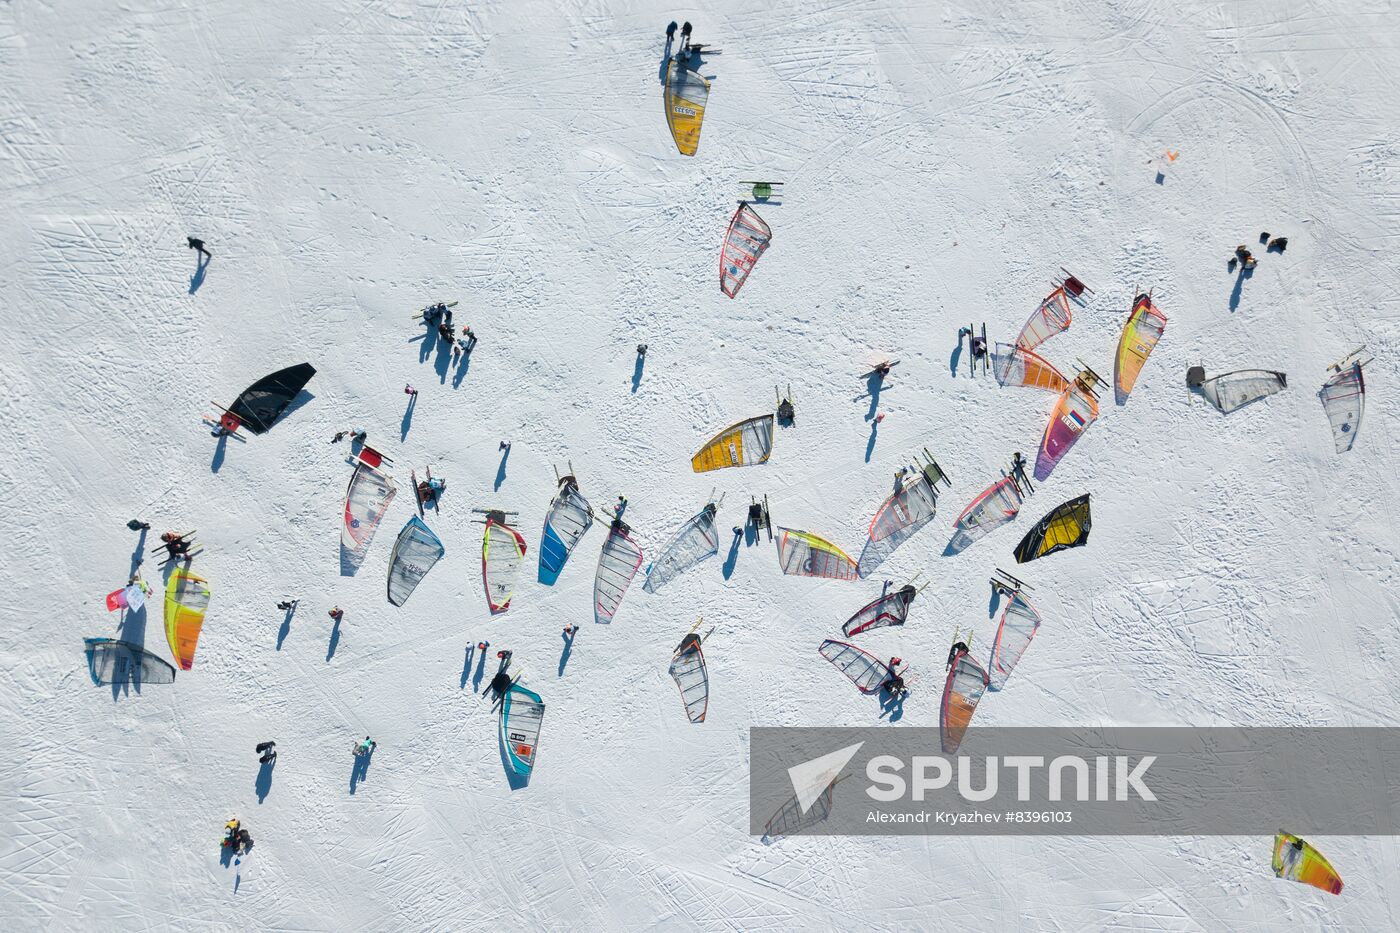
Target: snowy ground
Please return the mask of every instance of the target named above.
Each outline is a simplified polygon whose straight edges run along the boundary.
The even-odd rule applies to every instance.
[[[855,553],[897,466],[926,445],[954,477],[940,518],[895,555],[882,577],[931,579],[905,627],[868,638],[921,673],[900,725],[934,723],[946,644],[959,624],[990,645],[986,580],[1034,518],[1073,494],[1093,493],[1092,545],[1025,568],[1047,622],[1007,689],[978,710],[980,724],[1400,724],[1396,568],[1396,231],[1400,216],[1400,18],[1389,0],[1237,2],[832,3],[768,13],[734,1],[666,10],[637,2],[98,3],[0,3],[0,275],[6,297],[0,474],[9,557],[4,565],[0,887],[13,929],[588,929],[1165,929],[1396,928],[1400,847],[1392,838],[1317,838],[1348,884],[1340,898],[1272,878],[1269,838],[788,839],[767,847],[747,834],[747,731],[752,724],[871,724],[880,716],[814,649],[880,586],[782,578],[766,542],[709,562],[652,597],[635,584],[610,628],[592,624],[590,584],[604,528],[592,529],[554,590],[534,583],[534,553],[557,466],[570,460],[595,507],[625,492],[642,546],[654,549],[716,489],[726,530],[753,494],[769,494],[776,522],[824,533]],[[1171,323],[1126,408],[1113,404],[1027,504],[1024,518],[953,559],[940,556],[954,516],[1020,450],[1032,457],[1053,398],[949,372],[957,326],[985,320],[993,339],[1011,340],[1062,263],[1099,291],[1045,354],[1067,369],[1078,355],[1106,375],[1133,287],[1152,287]],[[122,696],[88,681],[80,639],[118,630],[101,599],[130,573],[131,516],[198,533],[214,596],[193,672]],[[465,647],[482,639],[513,649],[548,706],[535,779],[513,792],[504,775],[494,719],[463,667]],[[358,577],[338,576],[339,511],[349,470],[329,435],[356,425],[396,456],[402,489]],[[664,25],[674,16],[722,48],[698,158],[678,157],[663,123],[658,80]],[[448,553],[403,610],[384,601],[386,556],[412,505],[406,474],[416,464],[450,479],[436,528]],[[267,371],[307,359],[314,397],[265,437],[217,446],[198,419]],[[793,386],[799,413],[766,467],[695,476],[687,458],[717,428],[771,407],[774,382]],[[762,209],[775,241],[736,302],[717,290],[717,247],[744,177],[785,179],[785,204]],[[488,618],[471,507],[515,508],[533,553],[509,614]],[[1316,394],[1326,364],[1363,342],[1371,349],[1369,408],[1356,451],[1336,456]],[[1191,364],[1287,370],[1288,391],[1227,417],[1188,400],[1182,373]],[[689,726],[665,667],[678,639],[700,613],[712,624],[710,721]],[[482,339],[465,374],[423,347],[409,313],[443,296]],[[1235,295],[1224,260],[1263,229],[1291,238]],[[873,438],[859,373],[884,354],[902,360],[877,407],[888,415]],[[236,814],[258,842],[240,867],[220,866],[217,837]],[[365,780],[351,793],[349,742],[369,732],[382,743]],[[167,654],[158,602],[121,634]],[[270,737],[283,754],[261,803],[253,744]],[[186,234],[204,236],[215,258],[196,291]],[[1183,154],[1162,186],[1147,163],[1166,146]],[[287,632],[273,603],[290,594],[303,603]],[[564,664],[560,627],[584,626]],[[422,390],[412,421],[404,417],[406,381]],[[336,637],[325,612],[334,603],[347,610]],[[634,345],[651,347],[634,387]]]

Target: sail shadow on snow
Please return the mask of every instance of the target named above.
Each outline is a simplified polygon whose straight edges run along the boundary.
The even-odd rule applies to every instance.
[[[911,538],[933,518],[931,514],[928,519],[921,523],[896,530],[879,540],[867,539],[857,563],[858,574],[863,578],[870,576],[903,544]]]

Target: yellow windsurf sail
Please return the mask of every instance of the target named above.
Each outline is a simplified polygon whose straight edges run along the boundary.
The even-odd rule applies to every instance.
[[[664,94],[664,104],[668,126],[680,154],[693,157],[697,152],[710,86],[709,81],[696,72],[689,70],[684,63],[689,57],[675,56],[668,63]]]
[[[858,576],[855,562],[837,546],[815,534],[799,530],[777,527],[777,546],[781,569],[784,574],[846,580],[855,580]]]
[[[1144,365],[1163,333],[1167,322],[1165,315],[1153,304],[1150,295],[1142,294],[1137,297],[1132,312],[1124,327],[1118,347],[1115,366],[1115,393],[1117,404],[1123,404],[1127,399]]]
[[[699,473],[729,467],[746,466],[766,462],[771,453],[774,431],[775,417],[770,414],[745,420],[728,427],[705,444],[692,458],[693,471]]]
[[[1058,506],[1049,513],[1026,534],[1015,549],[1014,554],[1018,563],[1025,563],[1064,549],[1086,545],[1092,526],[1091,519],[1090,494],[1085,494]]]
[[[165,602],[165,622],[167,637],[173,656],[184,671],[192,668],[196,647],[210,598],[210,593],[206,581],[182,567],[173,573],[167,584]]]
[[[1338,874],[1325,857],[1300,837],[1281,831],[1275,837],[1272,866],[1276,876],[1310,885],[1333,894],[1340,894],[1343,884]]]

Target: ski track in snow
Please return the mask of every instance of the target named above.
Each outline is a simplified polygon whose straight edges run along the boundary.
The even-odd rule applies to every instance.
[[[462,6],[410,0],[212,5],[4,5],[0,13],[0,192],[9,208],[0,261],[9,310],[0,411],[0,490],[8,503],[0,736],[17,752],[0,767],[0,886],[15,929],[1120,929],[1396,929],[1400,846],[1383,836],[1319,841],[1348,886],[1337,899],[1271,877],[1268,838],[782,838],[767,847],[746,833],[749,726],[879,724],[881,712],[815,651],[885,581],[928,580],[905,625],[858,636],[860,646],[909,660],[913,688],[899,725],[934,724],[951,630],[971,625],[979,658],[994,640],[985,581],[1033,521],[1071,495],[1093,493],[1092,543],[1022,569],[1046,622],[1009,683],[979,707],[980,724],[1375,725],[1400,723],[1395,463],[1400,195],[1395,16],[1385,3],[1168,4],[1154,0],[1029,0],[1011,13],[985,0],[945,9],[815,0],[775,18],[727,1],[701,12],[579,0]],[[1152,288],[1170,323],[1126,406],[1112,402],[1013,521],[954,557],[940,557],[957,513],[1021,451],[1033,460],[1053,397],[968,376],[956,329],[985,320],[992,342],[1012,340],[1063,264],[1098,290],[1042,352],[1068,373],[1080,357],[1106,377],[1134,288]],[[926,445],[952,476],[937,517],[860,584],[782,577],[767,538],[696,566],[652,597],[641,589],[645,565],[679,524],[720,493],[722,531],[766,492],[777,524],[818,532],[856,556],[896,468]],[[80,639],[118,633],[165,656],[161,594],[123,621],[101,603],[131,570],[134,515],[152,522],[143,553],[165,528],[197,529],[213,597],[192,672],[138,692],[90,685]],[[645,560],[611,627],[592,624],[592,583],[607,521],[594,522],[552,589],[535,582],[540,528],[566,460],[599,515],[621,495]],[[547,705],[536,772],[523,788],[505,780],[495,717],[462,661],[479,640],[512,651]],[[357,577],[339,577],[338,518],[350,469],[329,435],[354,426],[394,457],[399,490]],[[698,157],[679,158],[666,132],[657,78],[665,23],[674,15],[723,50],[701,69],[714,80]],[[265,436],[215,443],[198,419],[267,371],[307,359],[318,368],[308,400]],[[430,465],[450,483],[432,525],[448,552],[401,610],[385,602],[386,557],[413,504],[407,471]],[[765,466],[696,476],[688,457],[718,429],[772,408],[774,384],[792,388],[798,412]],[[786,181],[781,205],[756,203],[774,242],[734,302],[717,290],[717,251],[744,177]],[[482,593],[475,508],[513,508],[530,547],[509,613],[491,619]],[[1317,394],[1329,362],[1367,344],[1367,413],[1355,451],[1336,456]],[[1184,370],[1195,365],[1286,370],[1287,390],[1225,417],[1185,391]],[[666,666],[679,636],[703,613],[711,693],[707,722],[689,725]],[[481,339],[465,367],[423,340],[409,314],[442,297]],[[1224,260],[1264,229],[1291,239],[1237,288]],[[220,865],[217,838],[237,814],[257,841],[240,865]],[[859,374],[883,357],[901,359],[872,409]],[[261,804],[253,744],[271,737],[281,753]],[[368,733],[381,744],[352,794],[350,743]],[[198,278],[185,235],[205,238],[215,258]],[[1149,162],[1166,147],[1183,153],[1162,185]],[[563,624],[581,626],[561,675]],[[280,598],[302,600],[282,640]],[[634,389],[635,344],[650,345]],[[410,419],[403,384],[422,390]]]

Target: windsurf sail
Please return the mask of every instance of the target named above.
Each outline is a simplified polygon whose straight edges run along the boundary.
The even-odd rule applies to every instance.
[[[540,547],[538,576],[539,582],[549,585],[554,584],[569,558],[573,549],[593,522],[593,513],[590,505],[580,493],[577,484],[566,478],[551,504],[545,523]]]
[[[853,580],[858,578],[856,563],[839,548],[830,542],[812,533],[776,526],[776,541],[780,566],[784,574],[844,580]]]
[[[1118,405],[1125,403],[1144,365],[1163,333],[1167,322],[1165,315],[1156,307],[1149,294],[1141,294],[1136,299],[1131,314],[1122,331],[1115,360],[1115,395]]]
[[[192,667],[197,644],[211,596],[206,580],[195,575],[184,567],[178,567],[169,578],[166,589],[164,615],[167,638],[173,656],[181,669],[189,671]]]
[[[410,518],[399,534],[393,549],[390,560],[387,589],[389,601],[396,606],[401,606],[408,600],[415,588],[445,553],[442,543],[421,518],[415,515]]]
[[[361,463],[352,475],[347,488],[344,506],[341,545],[341,564],[343,574],[353,575],[361,564],[382,518],[396,494],[396,487],[390,476]]]
[[[1286,373],[1263,370],[1241,370],[1206,379],[1200,387],[1206,398],[1221,412],[1230,413],[1250,403],[1274,394],[1287,387]]]
[[[1098,417],[1098,407],[1097,400],[1086,378],[1082,375],[1065,389],[1049,419],[1037,458],[1034,475],[1037,480],[1045,480],[1077,440]]]
[[[993,355],[993,373],[1001,386],[1026,386],[1044,389],[1057,393],[1063,392],[1069,382],[1054,366],[1034,352],[1018,346],[999,343]]]
[[[724,238],[720,262],[721,284],[722,293],[731,298],[735,298],[758,260],[769,246],[771,239],[771,229],[746,202],[740,202]]]
[[[888,665],[867,652],[851,644],[831,639],[822,641],[818,652],[829,661],[855,684],[862,693],[868,694],[877,692],[888,677],[889,671]]]
[[[1338,874],[1328,861],[1316,848],[1299,837],[1280,830],[1275,836],[1272,863],[1275,876],[1313,886],[1334,895],[1342,893],[1343,883]]]
[[[278,371],[260,379],[243,391],[229,408],[228,413],[238,419],[241,424],[254,434],[262,434],[267,432],[316,373],[315,367],[308,363],[302,363]]]
[[[1066,330],[1070,326],[1072,319],[1069,302],[1063,284],[1050,293],[1040,304],[1027,321],[1016,340],[1016,346],[1026,350],[1032,350],[1051,337]]]
[[[989,673],[989,686],[994,690],[1001,690],[1041,625],[1041,616],[1018,590],[1012,596],[1002,615],[993,646]]]
[[[716,505],[710,502],[696,515],[690,519],[669,539],[647,571],[643,589],[649,593],[653,593],[680,574],[704,560],[718,553],[719,539],[716,523]]]
[[[1087,543],[1091,528],[1090,494],[1084,494],[1055,507],[1023,537],[1014,550],[1017,563],[1025,563],[1061,550],[1081,546]]]
[[[1322,403],[1330,423],[1334,437],[1336,452],[1341,453],[1352,449],[1361,421],[1364,409],[1365,391],[1362,363],[1354,360],[1351,365],[1339,372],[1325,383],[1321,390]]]
[[[945,754],[955,754],[963,738],[978,703],[989,685],[988,673],[975,661],[964,647],[957,651],[949,671],[942,700],[940,731],[942,749]]]
[[[107,638],[95,638],[84,640],[89,658],[90,674],[95,684],[129,684],[138,687],[144,684],[169,684],[174,682],[176,675],[175,668],[156,655],[133,643]]]
[[[525,540],[517,530],[505,523],[503,513],[488,513],[483,534],[482,557],[482,575],[489,607],[492,614],[502,613],[508,610],[512,598],[515,581],[527,550]]]
[[[710,86],[710,82],[697,72],[686,67],[689,56],[682,53],[672,57],[667,66],[663,97],[668,127],[680,154],[693,157],[697,152]]]
[[[509,767],[515,774],[527,776],[532,773],[537,751],[545,705],[540,695],[514,682],[507,690],[502,700],[499,717],[499,728]]]
[[[868,536],[871,541],[881,541],[899,532],[916,530],[935,517],[939,483],[950,485],[949,480],[935,460],[926,451],[923,460],[915,462],[910,474],[913,478],[902,484],[879,508],[869,526]]]
[[[989,533],[996,528],[1014,519],[1018,513],[1023,497],[1013,478],[1003,477],[978,495],[963,511],[954,524],[956,532],[953,543],[954,549],[960,550]]]
[[[674,653],[669,672],[677,685],[690,722],[699,723],[705,720],[708,702],[708,676],[702,649],[702,638],[693,632],[686,635]]]
[[[843,626],[843,634],[850,637],[873,628],[905,625],[909,608],[917,593],[916,588],[912,585],[905,585],[900,589],[882,596],[858,610]]]
[[[595,607],[595,623],[611,623],[629,586],[643,559],[642,550],[630,536],[630,528],[620,520],[615,520],[611,525],[608,537],[603,545],[595,577],[594,593]]]
[[[730,426],[706,443],[691,459],[693,472],[700,473],[730,467],[748,466],[766,462],[771,454],[774,432],[775,417],[770,414],[748,419]]]

